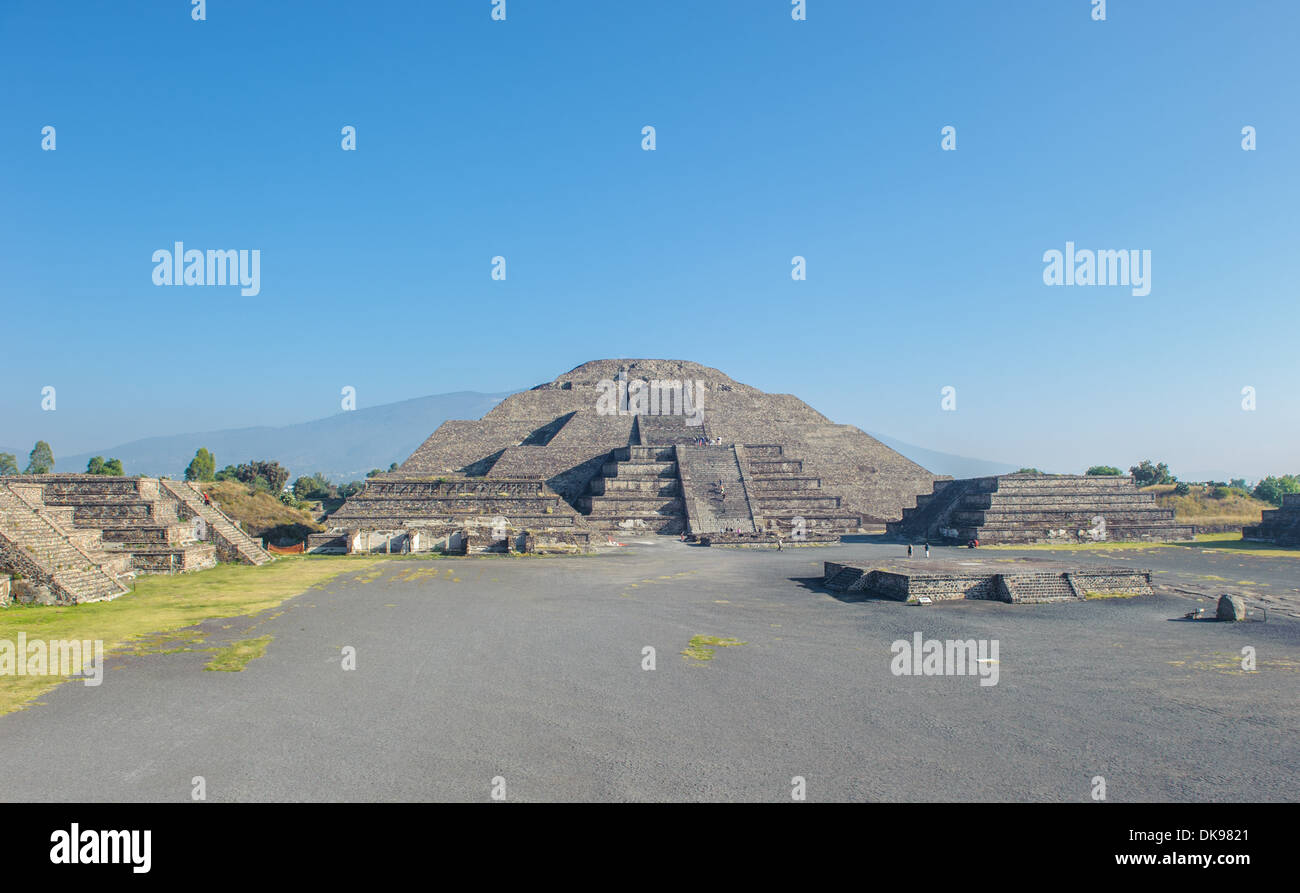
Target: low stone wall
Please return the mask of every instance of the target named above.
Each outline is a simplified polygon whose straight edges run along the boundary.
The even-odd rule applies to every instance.
[[[801,539],[793,539],[786,537],[779,537],[765,532],[749,533],[721,532],[701,535],[698,539],[701,545],[712,547],[778,549],[815,546],[827,546],[840,544],[841,539],[839,535],[827,534],[809,534]]]
[[[912,602],[924,597],[937,601],[964,599],[998,600],[1015,603],[1080,600],[1090,595],[1123,594],[1152,595],[1149,570],[1123,568],[1072,568],[1061,566],[1045,568],[1028,565],[1006,568],[997,563],[987,563],[982,567],[966,568],[954,563],[934,567],[925,561],[917,564],[896,562],[887,567],[860,566],[831,562],[825,562],[823,582],[828,589],[845,592],[859,592],[887,599]]]
[[[11,599],[11,577],[6,574],[0,574],[0,606],[4,606],[9,604]]]
[[[1153,595],[1150,571],[1135,570],[1131,572],[1072,572],[1070,575],[1076,587],[1083,595],[1133,593],[1141,595]]]

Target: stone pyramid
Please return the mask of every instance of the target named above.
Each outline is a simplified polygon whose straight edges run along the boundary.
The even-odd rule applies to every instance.
[[[900,518],[919,493],[929,493],[937,477],[855,427],[833,423],[793,395],[767,393],[741,383],[713,368],[681,360],[610,359],[588,362],[551,381],[505,399],[480,420],[447,420],[393,473],[377,477],[330,518],[334,532],[428,528],[426,543],[460,521],[505,518],[510,528],[569,527],[579,530],[644,530],[667,534],[724,530],[794,532],[799,525],[811,532],[850,532]]]

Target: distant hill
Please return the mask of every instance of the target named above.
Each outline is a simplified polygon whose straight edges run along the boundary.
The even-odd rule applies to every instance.
[[[360,479],[372,468],[387,469],[391,463],[404,461],[445,419],[479,419],[508,393],[457,392],[419,398],[337,414],[323,419],[280,427],[265,426],[153,437],[74,456],[56,455],[56,470],[63,472],[83,471],[92,455],[121,458],[127,474],[166,475],[179,479],[200,446],[213,452],[218,468],[257,459],[277,460],[295,476],[320,472],[337,483]],[[23,452],[19,465],[25,465],[27,451]]]
[[[922,466],[936,475],[949,475],[956,478],[982,477],[1017,472],[1021,466],[966,457],[935,451],[904,442],[876,432],[867,432],[887,446]]]

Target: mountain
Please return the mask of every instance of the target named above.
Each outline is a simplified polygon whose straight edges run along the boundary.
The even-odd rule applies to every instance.
[[[867,432],[887,446],[927,469],[937,475],[949,475],[956,479],[989,476],[1015,472],[1022,466],[966,457],[935,451],[904,442],[876,432]]]
[[[446,419],[478,419],[511,392],[492,394],[465,391],[424,397],[347,412],[314,421],[278,427],[265,426],[153,437],[74,456],[55,455],[57,472],[83,471],[92,455],[121,459],[128,474],[181,476],[200,446],[213,452],[218,468],[259,459],[280,461],[294,477],[320,472],[336,483],[360,479],[370,470],[404,460]],[[26,450],[19,460],[20,469],[26,463]]]

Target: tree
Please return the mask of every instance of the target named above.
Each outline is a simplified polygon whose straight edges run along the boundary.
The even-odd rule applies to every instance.
[[[214,480],[216,481],[239,480],[238,469],[233,465],[228,465],[221,470],[215,473]]]
[[[29,462],[24,474],[49,474],[56,463],[51,448],[47,442],[38,440],[29,456]]]
[[[299,477],[294,483],[292,488],[294,496],[300,500],[318,500],[335,498],[339,490],[320,473],[318,472],[309,477]]]
[[[1020,469],[1015,473],[1020,474],[1043,474],[1040,470],[1036,468],[1025,467]]]
[[[113,458],[104,461],[103,457],[96,456],[89,460],[87,467],[86,473],[92,475],[117,476],[124,476],[124,469],[121,460]]]
[[[1150,460],[1143,460],[1139,465],[1131,467],[1129,471],[1133,477],[1136,485],[1140,487],[1161,484],[1176,483],[1176,478],[1169,473],[1168,466],[1163,462],[1154,466]]]
[[[1185,496],[1190,494],[1190,486],[1184,482],[1175,483],[1174,492],[1176,496]]]
[[[381,469],[376,468],[371,470],[366,473],[366,478],[372,478],[379,475],[383,473]]]
[[[1111,466],[1099,465],[1090,467],[1085,474],[1089,476],[1122,476],[1123,472],[1118,468]]]
[[[1282,476],[1268,476],[1261,480],[1255,488],[1253,494],[1256,498],[1270,503],[1276,506],[1281,506],[1284,495],[1300,492],[1300,476],[1294,475],[1284,475]]]
[[[19,473],[15,455],[8,453],[0,453],[0,475],[15,475]]]
[[[391,473],[396,472],[398,468],[398,462],[392,462],[388,470]]]
[[[365,485],[363,481],[353,481],[343,485],[338,488],[338,496],[342,498],[350,498],[363,490]]]
[[[210,482],[214,480],[215,474],[215,460],[213,455],[206,447],[201,447],[197,451],[193,459],[183,474],[186,481],[202,482]]]

